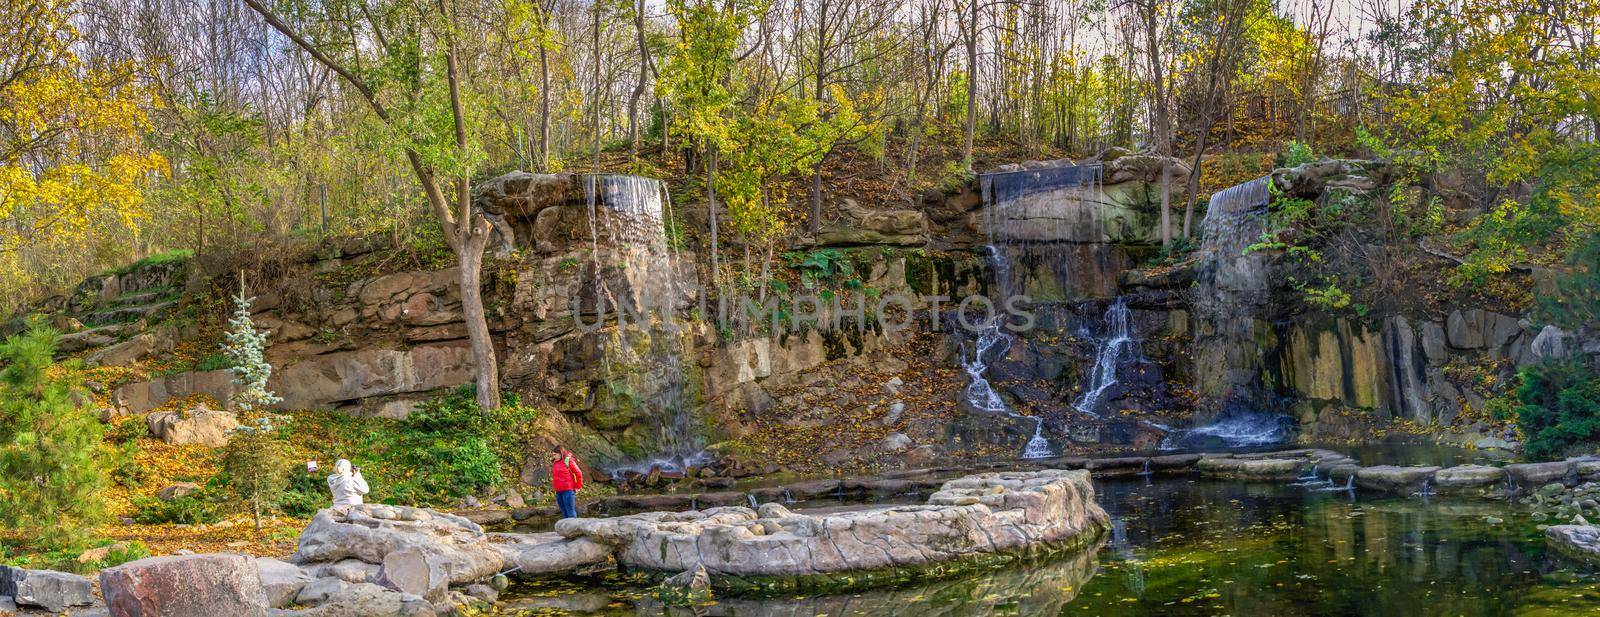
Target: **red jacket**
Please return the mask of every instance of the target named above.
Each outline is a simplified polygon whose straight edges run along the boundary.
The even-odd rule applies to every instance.
[[[551,477],[553,490],[557,491],[580,490],[583,485],[583,473],[572,456],[569,455],[552,464]]]

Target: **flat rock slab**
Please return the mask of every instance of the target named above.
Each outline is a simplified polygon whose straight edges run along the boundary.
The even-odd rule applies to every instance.
[[[1350,457],[1331,457],[1320,459],[1313,465],[1313,471],[1319,475],[1331,477],[1331,470],[1342,467],[1359,468],[1359,463]],[[1353,474],[1353,469],[1348,475]]]
[[[1504,469],[1483,465],[1463,465],[1439,470],[1434,477],[1434,485],[1442,492],[1476,492],[1482,489],[1502,485],[1508,476]]]
[[[111,617],[266,617],[268,601],[254,557],[237,554],[198,554],[146,558],[104,570],[100,574],[101,589]]]
[[[91,605],[94,600],[89,579],[75,574],[46,570],[32,570],[10,566],[0,566],[0,597],[11,597],[18,606],[42,608],[52,613],[58,613],[69,607]]]
[[[1581,525],[1556,525],[1546,528],[1545,533],[1547,545],[1554,551],[1569,558],[1590,564],[1600,566],[1600,528]]]
[[[854,492],[885,495],[894,495],[912,492],[918,487],[914,482],[904,479],[895,479],[873,478],[874,479],[847,480],[843,482],[843,489],[848,492]]]
[[[1535,489],[1550,482],[1567,482],[1573,470],[1573,464],[1568,461],[1555,461],[1543,463],[1508,464],[1504,469],[1511,478],[1518,490],[1526,491]]]
[[[1395,493],[1413,493],[1421,491],[1426,483],[1430,483],[1434,475],[1440,468],[1436,466],[1420,467],[1385,466],[1364,467],[1355,473],[1355,483],[1359,488]]]
[[[1115,458],[1105,458],[1089,459],[1084,466],[1098,476],[1131,475],[1144,470],[1150,459],[1143,457],[1119,457]]]
[[[608,512],[621,511],[664,510],[680,510],[689,508],[692,501],[692,496],[683,494],[660,494],[658,495],[616,495],[603,498],[600,503],[603,510]]]
[[[517,568],[513,575],[527,577],[568,572],[607,562],[611,556],[610,546],[588,538],[564,538],[559,534],[552,532],[541,534],[496,534],[494,547],[504,556],[509,568]]]
[[[1179,469],[1191,467],[1198,463],[1204,456],[1200,454],[1177,454],[1152,457],[1149,459],[1151,470],[1164,470]]]
[[[1196,467],[1202,474],[1217,477],[1250,480],[1278,480],[1297,478],[1310,463],[1297,459],[1205,457],[1196,463]]]

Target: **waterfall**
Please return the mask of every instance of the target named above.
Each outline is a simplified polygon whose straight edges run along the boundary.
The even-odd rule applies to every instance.
[[[995,279],[991,293],[998,306],[1004,306],[1008,298],[1028,294],[1034,289],[1053,289],[1065,296],[1077,295],[1115,277],[1078,275],[1085,263],[1097,267],[1091,274],[1114,269],[1106,258],[1079,259],[1084,244],[1102,241],[1108,226],[1120,223],[1102,219],[1102,168],[1099,164],[1055,166],[982,175],[978,180],[984,203],[983,226],[989,242],[982,250]],[[992,316],[986,321],[968,351],[964,346],[962,362],[969,379],[963,399],[974,410],[1032,420],[1034,429],[1020,456],[1029,459],[1053,456],[1041,416],[1025,416],[1012,410],[987,379],[989,358],[1003,356],[1011,344],[1010,334],[1004,331],[1001,316]]]
[[[1270,175],[1242,183],[1212,194],[1202,225],[1201,265],[1196,269],[1195,318],[1201,323],[1194,343],[1197,389],[1224,412],[1210,424],[1172,433],[1163,441],[1162,448],[1223,446],[1240,447],[1281,443],[1294,433],[1294,419],[1271,411],[1276,405],[1263,378],[1267,365],[1268,350],[1263,347],[1262,333],[1270,329],[1272,276],[1270,252],[1249,250],[1266,233],[1272,182]]]
[[[1266,230],[1266,218],[1270,200],[1270,178],[1263,177],[1222,190],[1213,195],[1202,223],[1201,265],[1197,270],[1195,297],[1196,319],[1209,326],[1196,339],[1196,359],[1197,377],[1202,392],[1227,403],[1242,399],[1251,406],[1261,402],[1261,376],[1265,366],[1265,351],[1259,342],[1258,330],[1270,317],[1270,255],[1266,252],[1249,250]]]
[[[1119,296],[1106,311],[1104,319],[1108,331],[1098,345],[1096,358],[1083,393],[1074,404],[1074,409],[1100,418],[1097,410],[1103,402],[1107,390],[1118,383],[1117,370],[1124,352],[1133,346],[1128,307],[1125,298]]]
[[[1025,446],[1022,458],[1029,459],[1047,458],[1053,455],[1047,438],[1042,435],[1043,419],[1036,416],[1029,416],[1034,422],[1034,432]]]
[[[1201,449],[1218,446],[1231,448],[1259,446],[1280,443],[1289,438],[1292,432],[1292,419],[1284,415],[1249,412],[1234,412],[1211,424],[1189,429],[1174,430],[1165,437],[1158,448],[1163,450],[1186,449]]]
[[[1059,166],[980,175],[979,183],[984,203],[981,220],[990,245],[985,250],[993,260],[1009,267],[995,282],[1000,297],[1026,293],[1038,301],[1069,301],[1107,295],[1115,289],[1117,272],[1132,265],[1130,258],[1105,243],[1107,238],[1120,237],[1126,221],[1106,215],[1102,167],[1097,164]]]
[[[595,310],[616,318],[616,329],[605,333],[601,387],[607,404],[631,408],[648,430],[646,441],[653,455],[612,470],[616,474],[628,471],[646,473],[655,468],[678,473],[709,461],[698,416],[698,379],[694,371],[690,335],[678,324],[677,314],[692,293],[680,275],[681,256],[668,241],[665,226],[670,208],[665,185],[658,180],[631,175],[591,174],[582,178],[590,235],[589,265]]]

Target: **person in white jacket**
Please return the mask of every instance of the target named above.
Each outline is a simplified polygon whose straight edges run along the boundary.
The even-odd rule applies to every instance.
[[[335,473],[329,476],[327,480],[332,495],[334,507],[361,505],[363,501],[363,496],[369,493],[369,486],[362,476],[359,468],[353,468],[350,462],[345,459],[341,459],[336,462]]]

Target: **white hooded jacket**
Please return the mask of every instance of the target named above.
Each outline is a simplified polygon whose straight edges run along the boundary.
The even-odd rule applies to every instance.
[[[348,460],[342,459],[337,461],[334,474],[328,476],[328,483],[335,507],[359,505],[363,504],[363,496],[369,493],[369,486],[359,472],[352,472],[352,466]]]

